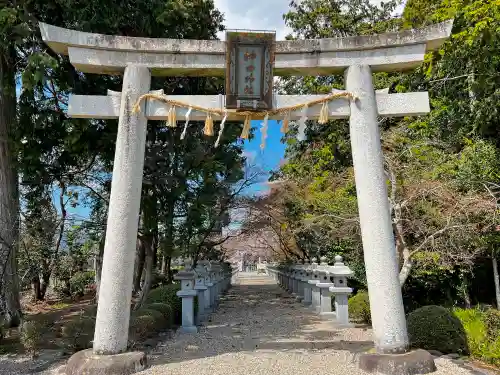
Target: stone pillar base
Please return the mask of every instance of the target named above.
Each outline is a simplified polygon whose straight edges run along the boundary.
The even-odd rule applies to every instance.
[[[98,355],[94,354],[92,349],[82,351],[78,352],[71,356],[66,365],[64,371],[64,375],[79,375],[83,374],[90,375],[130,375],[146,369],[147,363],[146,353],[140,352],[129,352],[113,355]]]
[[[194,334],[198,333],[198,328],[195,326],[182,326],[178,329],[180,333],[185,334]]]
[[[424,350],[419,349],[402,354],[377,354],[365,353],[360,355],[359,360],[359,368],[367,372],[372,373],[392,375],[407,375],[426,374],[431,373],[437,370],[435,365],[433,356],[428,352]]]

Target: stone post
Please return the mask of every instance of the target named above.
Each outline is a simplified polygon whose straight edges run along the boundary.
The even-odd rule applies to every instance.
[[[195,326],[194,313],[194,297],[199,293],[194,288],[196,276],[195,272],[192,271],[188,265],[185,270],[180,271],[173,277],[177,280],[181,280],[181,290],[177,292],[177,296],[182,299],[182,325],[180,328],[180,332],[185,333],[197,333],[197,327]]]
[[[304,295],[303,304],[307,306],[311,305],[311,297],[312,299],[311,290],[311,286],[308,281],[310,280],[312,276],[311,271],[311,265],[308,260],[306,260],[304,270],[303,286],[304,290]]]
[[[144,102],[140,112],[136,114],[131,113],[133,105],[142,94],[148,93],[150,88],[151,74],[148,68],[133,65],[129,65],[125,69],[123,80],[119,120],[111,188],[101,279],[93,347],[93,352],[97,354],[117,354],[126,351],[127,347],[134,267],[143,171],[147,120],[144,114]]]
[[[349,326],[348,300],[348,296],[352,293],[352,289],[347,286],[347,277],[353,276],[353,272],[342,261],[342,257],[337,255],[335,258],[335,263],[333,267],[331,267],[331,273],[333,276],[333,286],[329,288],[330,292],[334,295],[336,316],[337,323],[343,326]]]
[[[320,303],[320,289],[316,286],[319,282],[319,275],[317,267],[318,267],[317,260],[317,258],[313,258],[312,261],[312,279],[308,281],[311,287],[311,308],[315,311],[319,311]]]
[[[207,316],[210,312],[214,311],[212,310],[211,299],[211,293],[213,286],[213,284],[211,280],[211,276],[208,268],[209,262],[205,260],[200,261],[205,270],[205,279],[204,284],[207,288],[204,292],[204,303],[205,313]]]
[[[297,290],[298,288],[297,295],[297,301],[300,302],[304,299],[304,287],[303,278],[305,274],[304,266],[305,265],[301,264],[297,267],[299,268],[297,276]]]
[[[401,289],[398,276],[398,266],[387,192],[386,178],[384,173],[380,134],[377,118],[377,106],[372,79],[372,72],[369,66],[352,65],[348,68],[345,75],[346,89],[358,98],[350,103],[350,133],[362,240],[372,319],[374,341],[377,353],[405,353],[409,346]]]
[[[202,264],[198,263],[195,270],[196,276],[195,286],[194,288],[197,292],[198,308],[196,320],[197,324],[203,321],[207,312],[205,306],[205,293],[208,288],[205,284],[205,279],[206,271]]]
[[[212,311],[215,311],[216,307],[217,297],[217,286],[218,282],[217,275],[215,268],[215,264],[212,262],[210,262],[210,269],[209,267],[212,285],[210,292],[210,297],[211,299],[210,304],[212,307]]]

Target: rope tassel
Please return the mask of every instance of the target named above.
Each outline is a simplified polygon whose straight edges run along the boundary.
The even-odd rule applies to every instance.
[[[225,124],[226,121],[228,116],[227,112],[226,112],[221,122],[217,140],[216,139],[215,148],[216,148],[219,146],[222,136],[224,130]]]
[[[214,134],[214,126],[212,116],[213,115],[209,112],[207,112],[207,116],[205,121],[204,134],[207,136],[213,136]]]
[[[182,140],[186,137],[188,125],[189,125],[190,117],[190,116],[192,112],[192,108],[190,107],[187,112],[185,116],[185,123],[183,131],[180,138]]]
[[[329,113],[328,102],[326,101],[324,101],[321,109],[318,121],[319,124],[326,124],[328,121]]]
[[[245,117],[244,124],[241,135],[240,137],[243,139],[248,139],[251,127],[251,117],[250,115],[246,115]]]
[[[287,133],[289,129],[290,113],[291,112],[286,112],[286,113],[282,122],[281,132],[284,134],[286,134]]]
[[[167,126],[170,127],[175,128],[176,126],[176,110],[175,106],[172,106],[169,111],[168,114]]]
[[[301,141],[305,140],[306,136],[305,135],[306,125],[307,127],[306,122],[308,118],[307,115],[308,107],[306,104],[303,108],[302,115],[299,121],[299,125],[297,137],[298,140]]]

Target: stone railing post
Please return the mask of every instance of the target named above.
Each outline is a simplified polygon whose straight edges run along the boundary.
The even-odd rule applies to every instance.
[[[195,326],[194,311],[194,297],[199,293],[194,289],[196,274],[188,266],[187,269],[179,271],[174,277],[175,280],[180,280],[181,284],[181,290],[177,292],[177,296],[179,296],[182,300],[182,325],[180,328],[180,332],[185,333],[197,333],[197,327]]]
[[[237,281],[239,273],[239,269],[237,268],[233,268],[232,271],[231,278],[231,282],[230,280],[231,285],[235,285]]]
[[[320,282],[319,277],[319,273],[317,268],[318,266],[317,262],[317,258],[313,258],[312,261],[312,278],[307,282],[310,284],[311,288],[311,308],[315,311],[319,311],[321,298],[320,295],[320,289],[316,285]]]
[[[311,265],[308,260],[306,260],[304,266],[303,279],[302,277],[303,287],[303,304],[307,306],[311,305],[311,297],[312,299],[311,290],[311,286],[308,281],[310,280],[312,276],[311,269]]]
[[[293,297],[296,297],[297,295],[297,284],[296,275],[297,273],[296,266],[295,264],[291,266],[290,271],[290,292]]]
[[[331,273],[333,277],[333,286],[328,289],[334,295],[335,301],[336,322],[341,325],[349,325],[348,300],[348,296],[352,293],[352,289],[347,286],[347,278],[353,275],[353,271],[342,262],[342,256],[336,256],[334,265],[331,269]]]
[[[305,273],[304,266],[303,264],[300,264],[297,266],[298,270],[296,277],[297,283],[297,294],[296,298],[298,302],[302,302],[304,298],[304,288],[303,277]]]
[[[196,322],[199,323],[204,320],[208,311],[206,311],[207,309],[205,306],[205,293],[208,288],[205,284],[205,280],[206,270],[203,265],[198,262],[195,270],[196,276],[195,285],[194,289],[197,291],[198,309],[197,313]]]
[[[217,301],[218,295],[217,296],[218,281],[216,268],[216,264],[215,263],[211,261],[210,264],[211,282],[212,280],[211,294],[210,292],[212,310],[215,311],[217,305]]]
[[[213,286],[211,275],[209,271],[209,262],[205,260],[201,262],[205,269],[205,279],[204,284],[207,288],[204,292],[204,305],[206,313],[207,314],[213,311],[213,307],[211,303],[211,297]]]

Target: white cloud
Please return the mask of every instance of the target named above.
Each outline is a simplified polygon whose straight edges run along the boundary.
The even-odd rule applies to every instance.
[[[289,11],[289,6],[290,0],[252,0],[248,1],[238,0],[214,0],[215,5],[225,16],[224,26],[228,29],[268,30],[274,30],[277,34],[277,40],[283,40],[287,34],[291,31],[285,24],[282,16]],[[219,36],[220,40],[225,38],[225,33],[223,31]],[[378,4],[382,0],[370,0],[374,3]]]

